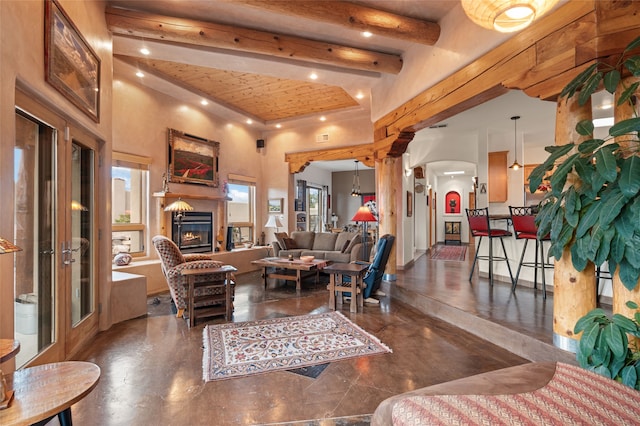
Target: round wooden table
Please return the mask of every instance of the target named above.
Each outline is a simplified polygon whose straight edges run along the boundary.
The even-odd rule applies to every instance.
[[[7,376],[7,381],[10,387],[15,392],[13,401],[8,408],[0,411],[0,424],[4,426],[15,425],[30,425],[57,415],[62,425],[71,425],[71,406],[91,392],[96,386],[100,376],[100,368],[93,363],[76,361],[46,364],[15,371],[14,373]]]
[[[0,364],[4,363],[15,356],[19,352],[20,348],[20,344],[18,340],[8,339],[0,339]]]

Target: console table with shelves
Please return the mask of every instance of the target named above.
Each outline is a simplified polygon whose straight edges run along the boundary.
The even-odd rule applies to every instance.
[[[461,221],[445,221],[445,245],[450,243],[455,244],[461,244]]]

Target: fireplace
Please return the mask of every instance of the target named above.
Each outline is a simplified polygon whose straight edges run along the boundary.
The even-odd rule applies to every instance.
[[[212,252],[213,248],[212,244],[213,240],[212,234],[213,226],[211,212],[186,212],[182,213],[181,224],[178,219],[178,213],[172,212],[172,239],[179,247],[183,253],[195,253]]]

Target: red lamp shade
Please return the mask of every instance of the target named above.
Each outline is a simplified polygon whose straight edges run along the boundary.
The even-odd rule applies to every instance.
[[[361,206],[351,220],[357,222],[372,222],[376,221],[376,219],[367,206]]]

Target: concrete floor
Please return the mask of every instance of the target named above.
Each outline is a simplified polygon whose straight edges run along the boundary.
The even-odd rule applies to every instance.
[[[393,349],[393,353],[331,363],[316,379],[285,371],[206,383],[202,379],[202,330],[206,323],[219,323],[222,319],[201,322],[189,330],[185,321],[171,315],[168,298],[165,294],[157,305],[150,299],[149,316],[120,323],[99,334],[91,346],[82,351],[77,358],[97,363],[102,369],[101,381],[92,393],[72,407],[74,422],[79,425],[243,425],[275,423],[371,414],[383,399],[399,393],[455,379],[524,363],[528,361],[479,337],[420,311],[390,296],[382,297],[380,305],[365,305],[364,312],[350,313],[348,304],[343,304],[340,310],[346,316]],[[258,272],[238,276],[234,321],[244,321],[284,315],[298,315],[322,312],[329,310],[326,284],[305,283],[300,294],[296,294],[293,283],[273,282],[265,292]],[[398,272],[398,280],[392,284],[384,282],[382,287],[388,294],[407,291],[407,287],[436,287],[436,283],[449,289],[446,294],[460,290],[459,298],[466,297],[470,262],[431,261],[423,255],[410,270]],[[366,424],[366,416],[364,421],[332,422],[327,424]],[[481,287],[482,279],[473,286]]]

